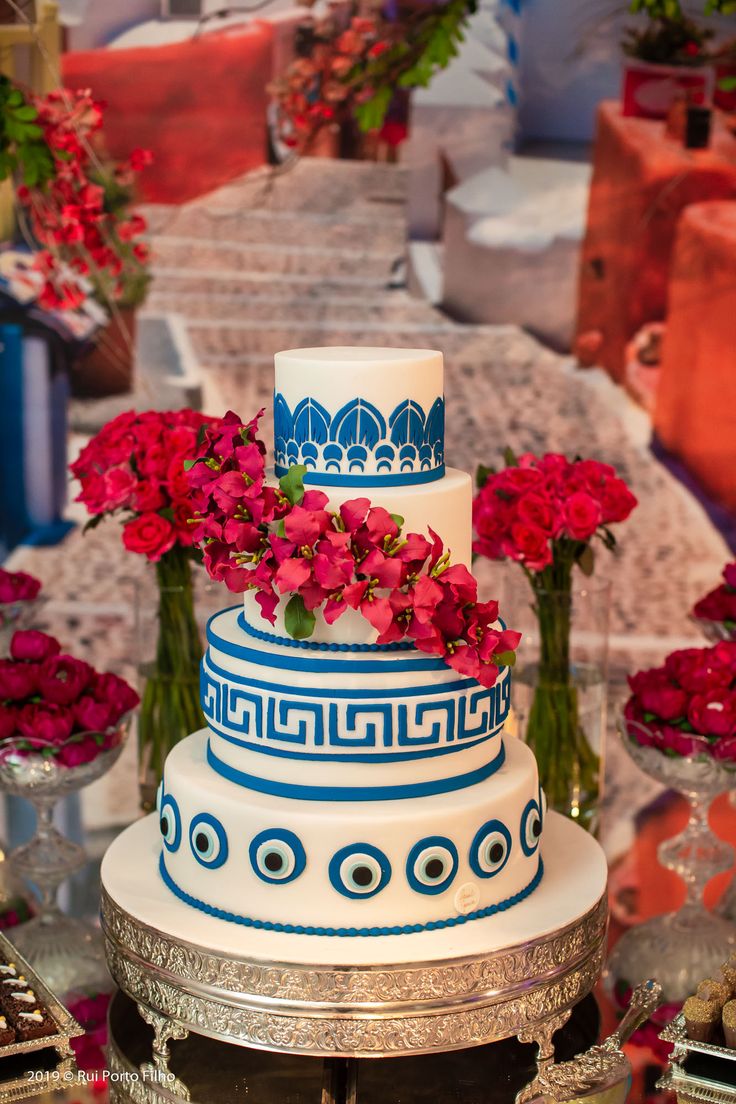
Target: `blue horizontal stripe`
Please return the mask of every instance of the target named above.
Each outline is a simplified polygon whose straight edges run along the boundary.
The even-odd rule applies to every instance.
[[[505,749],[502,742],[499,752],[491,762],[471,772],[451,778],[438,779],[430,782],[406,784],[393,786],[357,787],[328,787],[293,785],[259,777],[235,769],[215,755],[208,739],[207,752],[207,763],[222,777],[242,787],[274,796],[303,800],[328,801],[379,801],[418,798],[456,791],[472,786],[488,778],[502,766],[505,760]]]
[[[257,639],[280,646],[304,649],[323,652],[363,652],[382,653],[401,652],[414,649],[414,644],[410,641],[400,641],[392,644],[364,643],[357,643],[353,644],[334,642],[312,641],[308,639],[299,640],[289,637],[285,637],[258,629],[249,622],[242,610],[237,619],[239,627],[247,634]]]
[[[234,658],[246,660],[263,667],[301,671],[332,673],[357,672],[366,673],[384,673],[445,670],[447,666],[441,658],[423,658],[401,659],[390,657],[386,661],[370,660],[336,659],[324,654],[310,658],[295,654],[283,655],[270,653],[229,642],[218,636],[212,624],[222,613],[214,615],[208,622],[206,633],[208,643],[218,650]]]
[[[359,702],[365,699],[381,698],[400,698],[426,695],[431,696],[473,688],[481,690],[481,684],[472,678],[460,679],[428,686],[400,688],[369,689],[355,688],[343,690],[339,689],[317,689],[302,687],[294,687],[280,683],[272,683],[236,675],[223,669],[213,661],[208,652],[203,659],[204,665],[216,675],[227,681],[284,695],[295,694],[301,698],[324,698],[331,699],[344,698]]]
[[[275,922],[255,919],[228,911],[208,904],[188,893],[177,885],[166,868],[163,852],[158,863],[162,879],[169,890],[182,902],[212,917],[246,927],[288,934],[339,937],[368,937],[415,934],[425,931],[432,931],[455,927],[479,919],[484,919],[504,912],[528,898],[537,888],[542,880],[544,872],[543,862],[540,856],[536,873],[528,885],[514,895],[486,907],[464,915],[454,916],[425,923],[388,926],[336,928]]]
[[[303,478],[306,485],[339,487],[397,487],[427,484],[441,479],[445,474],[445,464],[430,470],[389,474],[357,475],[321,472],[309,469]],[[275,465],[275,474],[280,477],[286,475],[290,469],[281,465]]]
[[[461,751],[474,747],[500,734],[504,723],[499,724],[497,728],[474,740],[466,742],[461,741],[448,744],[438,748],[424,749],[413,751],[398,752],[394,754],[381,752],[372,755],[364,753],[312,753],[284,750],[264,743],[248,742],[220,729],[208,719],[206,724],[213,733],[231,744],[254,752],[258,752],[284,758],[323,762],[370,763],[392,763],[430,758]]]

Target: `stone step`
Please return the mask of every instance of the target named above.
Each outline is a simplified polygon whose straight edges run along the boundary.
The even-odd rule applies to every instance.
[[[277,326],[267,321],[235,323],[193,321],[187,330],[198,363],[228,370],[237,367],[258,367],[263,363],[269,363],[276,349],[330,346],[384,346],[439,349],[449,358],[471,357],[475,364],[479,358],[487,359],[498,336],[499,327],[469,327],[445,321],[426,323],[403,323],[357,320],[351,323],[338,316],[321,322],[302,325],[288,324]]]
[[[390,279],[392,265],[402,255],[392,250],[383,250],[318,247],[304,247],[289,245],[249,244],[226,242],[218,243],[186,236],[160,236],[154,240],[152,252],[155,265],[162,268],[213,269],[227,269],[245,272],[256,271],[276,276],[298,274],[310,276],[317,282],[325,276],[335,279],[346,277],[374,280]]]
[[[216,294],[258,298],[277,294],[286,297],[308,296],[316,300],[332,300],[365,295],[375,297],[384,293],[389,283],[385,274],[371,278],[364,275],[333,277],[326,275],[315,282],[314,275],[301,273],[284,274],[227,268],[223,267],[202,269],[196,271],[159,265],[154,263],[151,269],[153,279],[150,295],[161,294],[175,296]]]
[[[406,199],[408,174],[402,167],[372,162],[343,161],[303,158],[291,168],[284,170],[258,170],[224,186],[206,197],[209,206],[248,207],[263,210],[308,211],[314,213],[333,213],[339,210],[374,212],[378,214],[400,214]]]
[[[317,214],[306,212],[252,210],[241,207],[224,208],[203,203],[175,208],[155,208],[149,219],[149,229],[156,249],[156,236],[198,238],[220,243],[248,243],[263,247],[271,245],[349,249],[386,252],[400,254],[405,248],[406,229],[404,219],[394,216],[378,219],[372,214]]]
[[[226,326],[230,323],[267,322],[287,327],[292,323],[311,323],[320,324],[336,320],[353,322],[366,321],[382,321],[400,326],[403,322],[424,322],[429,324],[443,321],[443,316],[425,302],[398,291],[346,296],[341,297],[337,308],[333,297],[271,293],[255,297],[248,294],[229,294],[202,288],[197,291],[181,292],[155,282],[146,302],[145,315],[179,313],[188,321],[203,319]]]

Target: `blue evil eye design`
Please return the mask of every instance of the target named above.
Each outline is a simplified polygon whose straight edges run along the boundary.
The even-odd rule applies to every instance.
[[[407,879],[412,889],[423,894],[433,895],[443,892],[453,881],[458,869],[458,851],[450,839],[440,836],[432,836],[421,840],[411,848],[407,860],[406,869]]]
[[[470,867],[479,878],[491,878],[500,872],[506,864],[510,855],[512,844],[511,835],[507,827],[500,820],[494,819],[485,823],[476,834],[471,845],[469,856]]]
[[[521,847],[526,856],[531,856],[537,850],[542,830],[542,817],[537,800],[531,799],[526,805],[521,817],[520,832]]]
[[[332,886],[341,894],[352,899],[370,898],[382,890],[389,882],[391,875],[391,865],[385,854],[374,846],[364,843],[358,843],[340,849],[333,857],[329,865],[329,875]]]
[[[228,845],[226,833],[221,823],[213,816],[203,813],[194,817],[190,825],[189,835],[191,850],[198,862],[207,868],[214,869],[222,866],[228,858]]]
[[[180,846],[182,833],[181,816],[177,802],[170,794],[161,798],[159,805],[159,826],[164,845],[169,852],[175,852]]]
[[[249,848],[249,856],[252,867],[257,876],[265,882],[276,884],[284,884],[292,881],[299,877],[306,867],[306,854],[300,839],[292,831],[277,829],[269,829],[258,834],[252,841]]]

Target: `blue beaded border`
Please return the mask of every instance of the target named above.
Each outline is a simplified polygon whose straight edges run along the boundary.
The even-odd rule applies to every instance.
[[[238,626],[247,634],[261,641],[275,645],[300,648],[316,651],[329,652],[393,652],[413,650],[414,646],[410,641],[401,641],[390,644],[378,644],[358,643],[354,644],[327,642],[316,642],[308,640],[299,640],[258,629],[249,622],[242,611],[237,618]]]
[[[536,873],[528,885],[516,894],[500,902],[462,916],[455,916],[423,924],[399,925],[388,927],[338,928],[309,926],[279,923],[255,919],[230,912],[208,904],[182,890],[173,880],[166,869],[163,852],[159,861],[159,869],[162,879],[169,890],[184,903],[215,918],[250,928],[287,934],[343,937],[403,935],[451,928],[479,919],[483,919],[506,911],[531,895],[541,882],[544,871],[543,861],[540,857]]]

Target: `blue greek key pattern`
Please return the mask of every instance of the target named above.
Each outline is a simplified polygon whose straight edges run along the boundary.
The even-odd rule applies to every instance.
[[[302,463],[309,469],[305,481],[325,485],[356,484],[363,482],[381,485],[427,482],[440,477],[444,471],[444,399],[438,397],[426,412],[414,399],[403,399],[387,417],[367,399],[355,398],[332,414],[314,398],[303,398],[292,411],[281,393],[274,395],[275,466],[280,476],[293,464]]]
[[[510,680],[506,671],[489,690],[469,678],[432,686],[416,686],[400,689],[308,690],[258,681],[241,680],[218,668],[207,655],[201,664],[201,699],[204,715],[213,733],[240,746],[267,754],[318,760],[380,762],[408,760],[452,752],[489,739],[500,732],[510,706]]]

